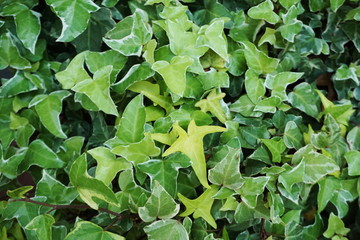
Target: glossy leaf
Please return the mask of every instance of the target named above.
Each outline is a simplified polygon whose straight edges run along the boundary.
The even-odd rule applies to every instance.
[[[346,228],[342,220],[337,216],[332,213],[331,212],[329,219],[328,227],[326,231],[325,231],[323,235],[328,238],[332,237],[335,234],[345,235],[351,230],[348,228]]]
[[[273,4],[271,0],[266,0],[258,5],[253,7],[249,9],[248,14],[251,18],[256,19],[262,19],[270,23],[271,24],[275,24],[280,20],[279,16],[275,13],[273,12],[274,8]]]
[[[215,116],[217,117],[220,122],[224,123],[227,119],[226,115],[221,104],[221,100],[225,97],[225,93],[221,93],[217,94],[215,89],[209,93],[209,94],[206,99],[203,99],[196,103],[195,102],[195,107],[199,107],[203,112],[210,112]]]
[[[352,151],[347,152],[344,156],[348,164],[349,168],[348,167],[348,172],[350,176],[356,176],[360,175],[360,152],[354,150]]]
[[[271,139],[262,139],[262,141],[270,151],[272,156],[272,161],[275,162],[281,162],[281,154],[286,150],[286,146],[283,139],[281,138],[273,138]]]
[[[288,94],[288,99],[292,106],[298,109],[315,118],[319,115],[320,111],[320,99],[317,94],[314,90],[312,86],[307,83],[301,83],[295,87],[293,91]]]
[[[111,232],[105,231],[99,226],[91,222],[87,221],[79,221],[78,223],[77,221],[75,228],[67,235],[65,239],[68,240],[83,240],[91,238],[101,239],[108,240],[125,240],[125,238],[117,234]]]
[[[22,56],[20,54],[18,49],[17,49],[15,44],[9,31],[5,33],[3,33],[0,37],[0,70],[4,69],[9,66],[16,69],[25,69],[30,68],[30,62]]]
[[[160,220],[153,223],[145,227],[144,230],[147,235],[149,240],[159,240],[171,238],[172,239],[181,239],[186,240],[190,239],[183,225],[178,221],[171,219],[167,220]]]
[[[291,148],[300,149],[304,144],[303,137],[302,133],[297,124],[293,121],[289,121],[286,125],[284,135],[284,142],[286,146],[286,147]]]
[[[90,13],[99,10],[99,8],[93,1],[87,0],[80,0],[73,2],[70,0],[63,1],[59,0],[46,0],[46,3],[51,6],[54,10],[56,14],[62,22],[63,27],[61,34],[57,40],[63,42],[67,42],[71,41],[83,32],[86,28],[90,17]]]
[[[267,77],[265,81],[265,85],[267,88],[272,90],[271,93],[272,96],[276,96],[280,98],[282,101],[287,100],[287,97],[285,91],[288,85],[293,83],[300,79],[302,77],[303,73],[288,72],[282,72],[275,75],[276,76],[267,75]]]
[[[48,214],[43,214],[45,215],[40,215],[36,217],[30,222],[25,226],[26,229],[35,231],[37,236],[39,240],[51,240],[52,238],[52,226],[55,222],[55,220],[52,216]]]

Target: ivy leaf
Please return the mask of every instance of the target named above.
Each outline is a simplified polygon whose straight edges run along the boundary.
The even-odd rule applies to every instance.
[[[36,85],[26,77],[24,73],[21,71],[17,71],[13,77],[8,80],[2,85],[0,93],[0,96],[6,97],[10,97],[23,93],[29,92],[38,89]]]
[[[146,120],[146,115],[145,108],[143,104],[143,96],[140,94],[131,100],[129,104],[127,105],[121,118],[118,127],[116,134],[117,138],[124,144],[136,143],[142,140],[144,136],[144,127]]]
[[[166,84],[171,91],[177,95],[182,96],[186,88],[186,69],[193,63],[193,59],[189,57],[181,56],[176,56],[171,59],[170,63],[165,61],[158,61],[153,64],[152,69],[159,73],[163,78]]]
[[[323,211],[327,205],[334,195],[335,192],[341,188],[340,180],[330,176],[322,179],[318,182],[319,187],[319,191],[317,196],[318,210],[317,210],[319,213]]]
[[[117,159],[113,153],[111,153],[110,149],[103,147],[98,147],[88,151],[89,154],[97,161],[97,165],[95,174],[95,178],[100,180],[105,183],[104,184],[108,186],[112,181],[115,177],[119,171],[127,169],[132,167],[130,162],[124,159],[118,158]]]
[[[328,227],[326,230],[323,234],[326,238],[330,238],[334,236],[334,234],[338,234],[343,236],[348,235],[346,234],[350,232],[350,230],[349,228],[345,228],[345,226],[342,220],[337,216],[332,213],[330,213]]]
[[[53,92],[48,95],[38,95],[32,99],[33,100],[29,103],[29,107],[35,106],[35,109],[42,123],[51,133],[57,137],[62,138],[67,138],[66,134],[62,130],[60,121],[59,116],[62,110],[62,102],[66,97],[70,96],[70,92],[63,90]]]
[[[214,200],[211,196],[215,195],[218,190],[219,186],[213,185],[204,192],[197,198],[193,200],[191,200],[185,197],[180,193],[178,193],[179,200],[185,205],[186,209],[184,212],[179,215],[179,216],[184,217],[189,215],[192,214],[195,219],[201,217],[207,222],[214,228],[216,229],[217,225],[215,221],[210,212],[211,208],[213,204]]]
[[[300,1],[298,0],[279,0],[279,2],[283,7],[287,9],[291,7]]]
[[[26,69],[31,67],[30,62],[26,59],[20,55],[20,53],[13,40],[10,32],[5,32],[7,33],[3,33],[0,37],[0,70],[7,68],[9,66],[16,69]]]
[[[27,6],[20,3],[14,3],[4,7],[1,14],[5,16],[13,16],[15,21],[16,27],[16,31],[17,35],[26,48],[30,50],[31,53],[35,54],[35,47],[38,37],[40,33],[40,14],[34,11],[30,10]]]
[[[261,140],[270,151],[272,156],[272,161],[275,162],[281,162],[281,154],[287,149],[285,144],[283,138],[275,138],[277,137],[270,139],[263,139]]]
[[[98,108],[108,114],[112,114],[113,115],[118,116],[118,112],[114,103],[110,95],[110,75],[114,67],[110,66],[106,66],[95,72],[93,79],[86,79],[78,83],[73,87],[71,89],[77,92],[83,93],[87,95],[91,100],[91,101],[95,103]]]
[[[249,68],[253,70],[257,73],[260,74],[264,74],[271,73],[275,71],[278,65],[279,61],[278,59],[268,57],[265,53],[257,49],[255,45],[252,43],[248,41],[244,41],[240,43],[245,47],[244,52],[247,64]]]
[[[235,41],[249,41],[254,42],[256,37],[260,29],[265,23],[263,20],[257,20],[249,17],[243,12],[245,11],[238,11],[234,18],[234,25],[232,29],[230,29],[230,33],[229,36]]]
[[[134,143],[127,145],[120,145],[115,147],[110,151],[115,154],[123,157],[129,161],[134,163],[134,165],[148,161],[150,156],[154,157],[159,155],[161,153],[160,148],[156,147],[155,143],[149,135],[146,135],[140,142]]]
[[[167,191],[156,181],[155,182],[152,191],[151,195],[148,199],[144,206],[139,208],[139,215],[142,220],[146,222],[153,222],[156,218],[165,219],[170,219],[176,215],[179,211],[180,207],[173,199]]]
[[[148,23],[148,18],[147,13],[137,8],[134,14],[125,18],[121,21],[116,24],[114,28],[107,33],[103,39],[104,42],[112,49],[121,53],[126,56],[131,56],[133,55],[140,56],[142,50],[142,46],[151,40],[152,34],[152,29]]]
[[[353,150],[348,152],[344,155],[344,156],[347,162],[349,167],[348,168],[348,172],[350,176],[356,176],[360,175],[360,152],[358,151]]]
[[[175,197],[177,192],[177,180],[180,167],[181,168],[185,168],[191,165],[190,159],[184,154],[179,153],[171,155],[163,160],[153,159],[140,164],[138,164],[139,169],[149,175],[152,181],[151,184],[153,185],[154,181],[158,181],[171,196]]]
[[[86,52],[82,52],[74,57],[66,68],[66,69],[62,71],[55,74],[55,76],[60,83],[62,84],[62,88],[65,89],[69,89],[73,87],[77,84],[85,80],[91,79],[87,72],[84,68],[84,62],[86,54]]]
[[[33,186],[23,186],[16,189],[12,190],[7,190],[6,194],[11,198],[15,199],[24,198],[24,194],[25,194],[33,189]]]
[[[332,10],[335,12],[344,4],[345,0],[330,0],[331,11]]]
[[[266,0],[258,5],[253,7],[248,10],[248,16],[254,19],[262,19],[266,21],[271,24],[276,24],[280,19],[278,15],[277,14],[273,12],[274,8],[273,4],[271,0]]]
[[[52,238],[52,226],[55,222],[55,220],[52,216],[48,214],[43,214],[45,215],[40,215],[36,217],[30,222],[25,226],[25,229],[30,230],[34,230],[39,240],[51,240]]]
[[[65,240],[85,240],[91,238],[97,239],[116,240],[125,240],[125,238],[117,234],[112,233],[107,231],[104,231],[103,228],[91,222],[87,221],[78,221],[76,224],[74,229],[66,236]]]
[[[273,113],[277,112],[276,111],[276,108],[280,106],[281,100],[279,97],[275,96],[270,96],[272,97],[265,98],[258,102],[253,110],[256,112]]]
[[[212,68],[211,70],[200,75],[197,78],[201,83],[203,85],[203,89],[205,90],[209,90],[213,88],[229,88],[229,75],[225,72],[216,71],[216,70]]]
[[[289,121],[286,125],[284,135],[284,142],[286,146],[286,147],[291,148],[300,149],[304,144],[303,137],[302,133],[297,124],[293,121]]]
[[[63,184],[59,181],[50,175],[49,175],[47,171],[43,170],[42,173],[42,177],[36,186],[36,190],[35,195],[38,196],[43,196],[47,198],[46,201],[50,204],[58,204],[58,205],[62,204],[67,205],[65,204],[69,204],[79,195],[74,187],[68,187]]]
[[[221,161],[215,165],[215,167],[209,170],[209,181],[214,184],[226,187],[235,190],[241,187],[244,183],[241,174],[239,170],[240,160],[240,154],[241,150],[232,148],[226,145],[225,147],[227,153]]]
[[[240,195],[243,201],[248,207],[254,209],[257,205],[257,199],[260,194],[262,194],[266,186],[270,179],[271,178],[266,176],[262,176],[260,177],[245,177],[244,179],[244,183],[241,187],[241,188],[236,190]]]
[[[25,148],[19,150],[13,155],[7,159],[3,159],[2,152],[2,147],[0,144],[0,172],[5,176],[10,179],[15,179],[21,171],[21,169],[19,169],[19,167],[21,163],[25,158],[26,157],[27,149]]]
[[[169,220],[160,220],[153,223],[145,227],[144,230],[147,235],[149,240],[159,240],[174,239],[178,239],[187,240],[190,238],[189,237],[186,230],[182,224],[179,221],[171,219],[167,219]]]
[[[199,107],[203,112],[210,112],[216,117],[217,117],[220,122],[224,123],[226,122],[227,118],[224,111],[222,106],[221,105],[221,100],[225,97],[225,93],[221,93],[217,94],[215,89],[213,89],[209,94],[206,99],[203,99],[195,103],[195,107]]]
[[[288,100],[291,104],[294,107],[302,111],[308,115],[314,117],[312,118],[317,118],[320,112],[320,99],[318,95],[310,84],[306,83],[300,83],[295,87],[293,91],[288,94]]]
[[[196,43],[197,47],[208,47],[211,49],[226,61],[227,61],[228,63],[229,59],[227,51],[227,42],[225,37],[223,33],[224,25],[224,20],[216,20],[218,21],[214,21],[208,26],[204,26],[200,28],[199,32],[204,34],[198,37]]]
[[[113,66],[112,72],[110,77],[110,81],[111,83],[115,82],[116,78],[116,77],[120,71],[124,66],[127,60],[127,57],[113,50],[107,50],[109,51],[101,52],[88,52],[85,56],[86,61],[86,65],[88,68],[93,74],[97,71],[106,66],[111,65]]]
[[[275,75],[267,75],[265,82],[265,85],[267,88],[272,90],[271,93],[272,96],[276,96],[280,98],[283,101],[287,100],[287,96],[285,91],[288,85],[293,83],[300,79],[302,77],[303,73],[288,72],[282,72]]]
[[[359,126],[355,126],[355,127],[351,129],[348,133],[346,137],[346,139],[349,145],[351,150],[360,150],[360,142],[356,139],[360,139],[360,128]]]
[[[93,1],[87,0],[77,0],[75,3],[71,0],[46,0],[46,3],[52,7],[58,17],[61,19],[63,26],[61,34],[57,41],[66,42],[70,42],[82,33],[86,29],[88,22],[90,18],[90,13],[96,11],[100,9]]]
[[[118,201],[115,195],[110,188],[103,183],[103,182],[88,175],[87,170],[87,161],[86,156],[87,155],[83,154],[75,160],[72,165],[70,169],[69,175],[71,184],[75,187],[79,194],[82,200],[92,208],[97,210],[99,207],[99,203],[95,199],[101,200],[112,205],[116,207],[118,206]]]
[[[133,65],[124,77],[120,80],[114,84],[112,86],[112,90],[113,90],[121,94],[125,92],[125,90],[135,83],[141,81],[145,80],[153,76],[155,73],[152,69],[150,64],[146,62],[142,62],[144,63]]]
[[[207,182],[206,169],[206,165],[205,158],[203,150],[203,137],[209,133],[222,132],[227,130],[221,127],[215,126],[201,126],[199,127],[196,125],[194,120],[191,120],[189,124],[187,132],[178,125],[177,122],[172,127],[178,132],[179,136],[177,140],[163,153],[163,156],[167,156],[175,152],[181,152],[187,155],[190,159],[192,163],[192,167],[194,170],[196,175],[203,186],[207,188],[211,188],[210,187]]]
[[[26,153],[25,160],[24,162],[23,160],[19,168],[22,171],[27,170],[31,165],[35,165],[39,166],[43,168],[61,168],[65,166],[65,162],[62,161],[42,140],[38,139],[31,142]]]
[[[194,20],[196,24],[200,26],[203,25],[207,24],[212,21],[211,20],[222,17],[227,17],[231,18],[231,15],[229,11],[225,6],[221,4],[216,0],[204,0],[204,9],[199,10],[194,13]]]

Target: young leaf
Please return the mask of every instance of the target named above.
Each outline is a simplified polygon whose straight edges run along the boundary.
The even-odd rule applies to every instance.
[[[272,156],[272,161],[275,162],[281,162],[281,154],[286,150],[286,146],[283,139],[281,138],[273,138],[271,139],[262,139],[262,141],[270,151]]]
[[[60,121],[59,116],[62,110],[62,102],[66,97],[71,96],[69,92],[65,90],[58,90],[60,91],[55,91],[48,95],[47,96],[43,95],[38,95],[29,103],[29,107],[35,106],[35,109],[42,123],[51,133],[57,137],[62,138],[67,138],[66,134],[62,130]]]
[[[30,222],[25,226],[25,229],[32,230],[34,230],[39,240],[51,240],[52,238],[52,227],[55,222],[55,220],[52,216],[48,214],[43,214],[45,215],[40,215],[36,217]]]
[[[328,227],[326,231],[322,234],[327,238],[330,238],[334,236],[334,234],[338,234],[343,236],[348,235],[346,234],[350,232],[350,229],[345,227],[345,226],[342,220],[337,216],[332,213],[331,212],[329,219]]]
[[[225,123],[227,119],[224,111],[220,101],[225,97],[225,93],[221,93],[217,94],[215,89],[213,89],[209,94],[206,99],[203,99],[195,103],[195,107],[197,107],[201,108],[201,111],[205,112],[205,113],[209,111],[210,112],[215,116],[217,117],[220,122]]]
[[[33,189],[33,186],[23,186],[16,189],[12,190],[7,190],[6,194],[11,198],[16,199],[20,198],[24,198],[24,194],[25,194]]]
[[[87,155],[83,154],[75,160],[72,165],[69,174],[71,184],[75,187],[83,201],[88,204],[91,208],[95,209],[99,209],[99,203],[95,199],[101,200],[114,206],[118,206],[118,201],[115,195],[112,190],[101,181],[92,177],[88,175],[87,170],[87,161],[86,156]]]
[[[107,231],[104,231],[103,228],[91,222],[87,221],[78,221],[76,224],[74,229],[66,236],[65,240],[83,240],[92,239],[121,240],[125,240],[125,238],[117,234],[112,233]]]
[[[179,221],[171,219],[167,219],[169,220],[160,220],[153,223],[145,227],[144,230],[147,235],[149,240],[159,240],[174,239],[189,240],[189,237],[187,232],[183,225],[179,222]]]
[[[187,57],[180,56],[176,56],[171,59],[170,63],[165,61],[158,61],[153,64],[152,69],[159,73],[163,78],[166,84],[171,91],[177,95],[182,96],[186,88],[186,70],[193,62],[192,58],[185,56]]]
[[[176,215],[179,211],[180,207],[173,199],[165,189],[156,181],[152,190],[151,196],[148,199],[144,206],[139,208],[139,215],[141,219],[145,222],[149,222],[153,221],[157,218],[164,219],[170,219]]]
[[[190,159],[186,155],[179,153],[173,154],[163,160],[152,159],[143,163],[138,164],[139,169],[149,175],[151,179],[151,187],[155,181],[159,182],[169,194],[173,197],[175,197],[177,192],[177,179],[180,168],[185,168],[191,165]]]
[[[275,24],[280,20],[279,16],[275,13],[273,12],[274,8],[273,4],[271,0],[266,0],[258,5],[253,7],[249,9],[248,13],[249,17],[253,18],[254,19],[262,19],[270,23],[271,24]]]
[[[197,198],[193,200],[191,200],[185,197],[180,193],[178,193],[178,196],[181,202],[185,205],[186,209],[184,212],[179,215],[180,216],[184,217],[189,215],[192,214],[195,219],[201,217],[207,222],[214,228],[216,229],[217,225],[215,221],[210,212],[211,208],[213,204],[214,200],[211,196],[215,195],[218,190],[219,186],[213,185],[204,192]]]
[[[110,95],[110,75],[113,69],[111,65],[104,67],[94,73],[93,79],[86,79],[78,83],[73,87],[71,89],[77,92],[83,93],[87,95],[91,100],[91,101],[95,103],[98,108],[108,114],[112,114],[113,115],[118,116],[118,112],[116,107]]]
[[[105,183],[105,185],[109,185],[115,177],[119,171],[127,169],[132,167],[130,163],[126,160],[122,158],[116,158],[114,154],[112,153],[111,153],[110,149],[103,147],[98,147],[88,151],[89,154],[97,161],[97,165],[95,175],[95,177]]]
[[[215,126],[196,126],[195,121],[191,120],[188,129],[186,133],[176,122],[173,127],[177,131],[179,135],[178,139],[163,153],[163,156],[167,156],[175,152],[181,152],[187,155],[190,159],[192,163],[192,167],[199,180],[204,187],[210,188],[207,181],[206,172],[206,165],[205,158],[203,150],[203,137],[209,133],[222,132],[227,130],[221,127]]]
[[[52,7],[58,17],[61,19],[63,26],[61,34],[57,41],[62,42],[70,42],[82,33],[86,28],[90,17],[90,13],[96,11],[100,9],[93,1],[87,0],[78,0],[74,2],[71,0],[46,0],[46,3]]]
[[[226,150],[227,154],[225,156],[220,162],[215,165],[215,167],[209,170],[209,181],[214,184],[226,187],[235,190],[241,187],[244,183],[244,181],[239,170],[240,160],[240,154],[241,150],[232,148],[226,145]]]

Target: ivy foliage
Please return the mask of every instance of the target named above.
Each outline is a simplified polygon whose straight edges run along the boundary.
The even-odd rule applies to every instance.
[[[0,4],[0,68],[1,72],[0,103],[0,239],[57,240],[68,239],[148,239],[152,240],[179,239],[290,239],[357,239],[360,234],[359,196],[360,192],[360,0],[223,0],[76,0],[2,0]]]

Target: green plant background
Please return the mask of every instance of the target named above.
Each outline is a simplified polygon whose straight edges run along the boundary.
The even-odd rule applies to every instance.
[[[0,92],[0,239],[58,240],[65,239],[197,239],[357,239],[360,234],[359,194],[360,190],[360,64],[360,8],[358,0],[245,0],[241,1],[231,0],[133,0],[129,1],[107,0],[1,0],[0,5],[0,68],[2,74]]]

